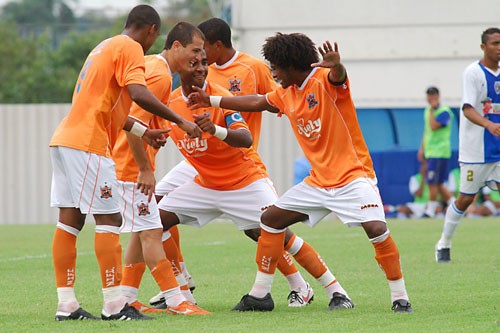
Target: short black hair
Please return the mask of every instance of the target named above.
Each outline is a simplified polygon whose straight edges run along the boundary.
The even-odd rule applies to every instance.
[[[196,35],[200,36],[203,39],[205,39],[203,32],[195,26],[187,22],[181,21],[176,24],[169,32],[165,44],[164,49],[169,50],[172,46],[175,41],[178,41],[185,47],[193,41],[193,37]]]
[[[204,34],[206,39],[210,44],[214,44],[219,39],[226,48],[232,48],[231,35],[231,30],[229,25],[224,20],[217,18],[211,18],[199,24],[198,27]]]
[[[161,25],[161,20],[159,15],[157,11],[152,7],[148,5],[138,5],[132,9],[128,15],[125,25],[125,28],[134,27],[138,28],[142,28],[146,26],[156,25],[156,29],[160,29]]]
[[[500,33],[500,29],[499,28],[491,27],[493,28],[489,28],[484,31],[483,32],[481,36],[481,42],[482,44],[486,44],[490,35],[497,33]]]
[[[436,87],[432,86],[430,87],[426,90],[426,94],[432,94],[437,95],[435,94],[439,95],[439,89]]]
[[[275,66],[283,69],[292,68],[301,71],[311,70],[311,63],[319,62],[319,56],[315,45],[310,38],[303,34],[299,33],[294,33],[288,34],[278,33],[274,36],[268,37],[262,49],[262,53],[265,59]]]

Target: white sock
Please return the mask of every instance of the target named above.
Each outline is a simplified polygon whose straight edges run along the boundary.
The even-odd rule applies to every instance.
[[[256,277],[255,282],[249,294],[250,295],[258,298],[262,298],[266,296],[270,292],[274,277],[274,274],[269,274],[258,271]]]
[[[129,304],[134,302],[137,301],[138,288],[127,286],[121,286],[122,295],[126,297],[127,301]]]
[[[182,293],[179,287],[177,287],[169,290],[165,291],[162,292],[166,302],[167,306],[175,307],[187,300]]]
[[[388,280],[389,285],[391,293],[391,302],[393,302],[396,300],[400,299],[409,300],[405,286],[404,279],[405,278],[401,278],[401,279],[393,281]]]
[[[126,298],[122,294],[120,285],[115,287],[105,288],[102,289],[104,302],[103,309],[103,314],[107,316],[118,313],[122,310],[126,303]]]
[[[451,240],[459,223],[464,213],[464,212],[459,210],[453,202],[448,208],[446,212],[444,224],[442,234],[440,239],[437,244],[437,249],[444,248],[451,248]]]
[[[294,290],[296,291],[300,290],[304,290],[307,288],[307,284],[303,278],[300,272],[296,272],[285,277],[287,279],[289,286],[290,290]]]
[[[187,290],[181,290],[182,295],[186,298],[186,300],[194,304],[197,304],[197,302],[196,300],[189,289]]]
[[[58,302],[57,312],[62,312],[66,314],[69,314],[77,310],[80,306],[76,298],[73,287],[66,287],[62,288],[57,288]]]
[[[329,299],[331,299],[333,293],[338,292],[348,297],[349,298],[348,294],[347,293],[336,279],[334,275],[332,274],[330,270],[328,270],[316,280],[324,287]]]
[[[180,262],[180,266],[183,274],[186,278],[189,277],[190,277],[190,275],[187,269],[185,262]]]
[[[436,210],[439,205],[439,202],[437,201],[429,201],[427,204],[426,210],[425,213],[426,214],[431,217],[435,217],[436,213]]]

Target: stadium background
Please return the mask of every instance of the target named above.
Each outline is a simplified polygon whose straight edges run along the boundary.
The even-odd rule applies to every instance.
[[[231,19],[236,49],[258,56],[264,39],[278,31],[305,33],[318,43],[328,39],[337,41],[351,80],[354,99],[365,138],[372,153],[380,184],[382,198],[387,203],[394,204],[408,200],[407,180],[417,169],[416,152],[422,136],[422,111],[425,104],[425,89],[432,84],[441,89],[442,102],[452,107],[457,115],[461,92],[461,74],[465,66],[481,56],[480,33],[489,26],[498,26],[499,1],[476,0],[473,6],[465,0],[420,1],[362,0],[349,2],[332,0],[301,1],[287,0],[209,1],[211,10]],[[0,200],[0,224],[53,223],[57,216],[57,210],[49,208],[51,168],[47,146],[53,131],[69,108],[69,104],[0,104],[0,157],[0,186],[2,190]],[[287,121],[266,113],[263,125],[260,152],[279,193],[283,192],[292,185],[294,160],[301,155]],[[180,160],[180,155],[170,143],[158,156],[158,176],[162,175]],[[453,148],[457,149],[458,119],[454,119]],[[111,7],[118,13],[127,12],[129,7]],[[156,7],[162,7],[166,1],[149,1]],[[108,0],[101,3],[111,6],[121,2]]]

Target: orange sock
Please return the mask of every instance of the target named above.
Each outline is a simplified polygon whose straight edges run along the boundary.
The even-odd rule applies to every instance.
[[[293,261],[292,257],[285,251],[283,251],[283,253],[277,263],[277,268],[285,277],[294,273],[298,272],[298,268],[297,267]]]
[[[159,286],[161,291],[166,291],[174,288],[179,287],[171,265],[167,259],[161,259],[157,264],[153,270],[151,270],[151,274]]]
[[[295,260],[309,273],[316,279],[320,278],[326,271],[327,273],[328,268],[322,259],[317,251],[310,245],[304,241],[298,252],[294,256]]]
[[[401,279],[403,277],[401,269],[399,253],[398,249],[396,244],[390,234],[384,241],[380,242],[373,243],[375,250],[376,254],[375,258],[379,265],[386,275],[388,281],[392,281]]]
[[[103,288],[109,288],[119,286],[121,282],[122,272],[122,248],[119,239],[119,234],[111,232],[96,232],[94,246],[97,259],[100,268],[102,284]],[[96,228],[100,226],[96,226]]]
[[[172,269],[173,269],[176,276],[182,273],[179,257],[179,250],[177,244],[174,240],[173,237],[169,237],[169,238],[163,241],[163,247],[166,257],[172,265]]]
[[[175,242],[178,248],[179,257],[179,261],[182,262],[184,262],[184,260],[181,249],[180,242],[180,235],[177,224],[169,229],[171,236]]]
[[[256,262],[258,266],[258,271],[268,274],[274,274],[278,262],[283,256],[283,247],[285,235],[285,232],[275,233],[270,233],[263,229],[261,231],[261,235],[258,240],[258,244],[256,256]]]
[[[57,288],[73,288],[76,276],[76,262],[77,254],[76,245],[77,237],[70,233],[59,228],[56,228],[55,234],[53,239],[52,250],[54,269],[55,270],[56,284]]]
[[[123,275],[121,283],[122,286],[126,286],[135,288],[139,288],[146,266],[145,262],[137,262],[139,263],[128,264],[124,265],[123,271]]]

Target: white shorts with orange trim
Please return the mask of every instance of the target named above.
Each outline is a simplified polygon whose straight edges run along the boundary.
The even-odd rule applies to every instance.
[[[190,164],[184,160],[179,163],[166,174],[156,185],[155,191],[155,195],[160,196],[166,195],[172,191],[176,188],[194,178],[198,173],[196,169]]]
[[[99,155],[83,151],[65,147],[50,147],[50,151],[53,170],[51,190],[51,207],[68,208],[79,208],[82,214],[111,214],[120,212],[120,199],[116,192],[118,185],[116,176],[115,165],[112,159]]]
[[[190,225],[200,227],[219,217],[226,218],[234,222],[240,230],[244,230],[260,228],[260,217],[263,211],[277,200],[277,195],[271,181],[267,178],[256,181],[241,189],[235,190],[224,191],[209,189],[201,186],[191,180],[180,186],[164,197],[158,204],[159,209],[175,213],[178,217],[181,224]]]
[[[339,188],[320,188],[314,187],[304,182],[299,183],[286,192],[275,204],[278,208],[303,213],[310,218],[303,223],[313,226],[329,214],[333,213],[345,224],[352,226],[360,226],[362,223],[370,221],[381,221],[385,222],[385,216],[383,206],[375,179],[363,178],[359,178],[344,186]]]
[[[148,197],[142,193],[137,188],[137,183],[118,181],[119,185],[116,192],[119,194],[122,200],[122,225],[119,232],[137,232],[155,229],[162,228],[158,207],[154,197],[148,203]]]

